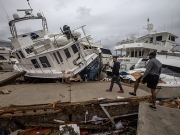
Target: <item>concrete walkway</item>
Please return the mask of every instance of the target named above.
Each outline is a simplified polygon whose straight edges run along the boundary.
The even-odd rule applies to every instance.
[[[157,111],[155,111],[150,108],[148,103],[145,103],[141,102],[139,108],[138,122],[138,126],[137,135],[179,135],[180,133],[180,110],[178,109],[170,108],[161,106],[157,106]]]
[[[3,107],[11,105],[9,104],[20,105],[43,104],[50,103],[60,100],[62,101],[60,102],[75,102],[93,100],[101,97],[109,99],[116,99],[118,95],[119,96],[127,98],[132,96],[128,94],[130,93],[129,92],[133,91],[133,87],[123,86],[125,93],[116,93],[119,89],[117,85],[118,84],[114,84],[113,92],[108,92],[104,91],[108,88],[109,88],[110,82],[91,82],[87,83],[80,83],[64,84],[60,83],[32,84],[27,84],[9,85],[1,87],[0,86],[0,90],[5,89],[12,92],[9,93],[11,94],[0,94],[0,106]],[[149,95],[151,94],[147,92],[140,89],[137,91],[138,96],[144,96]],[[70,94],[70,89],[72,90]]]

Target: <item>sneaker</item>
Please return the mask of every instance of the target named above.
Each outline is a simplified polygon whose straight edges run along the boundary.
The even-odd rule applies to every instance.
[[[124,93],[124,90],[119,90],[118,93]]]
[[[155,111],[157,110],[156,107],[154,107],[151,105],[148,106]]]
[[[137,95],[133,92],[129,92],[130,95],[136,96]]]
[[[111,92],[113,91],[109,89],[107,90],[105,91],[107,92]]]

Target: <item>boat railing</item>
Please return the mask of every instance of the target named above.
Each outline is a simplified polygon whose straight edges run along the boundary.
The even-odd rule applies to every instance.
[[[180,82],[180,73],[163,73],[162,71],[161,75],[161,79],[166,79],[166,78],[168,79],[172,79],[172,82],[174,80],[175,85],[176,84],[179,84]]]
[[[51,68],[48,67],[47,63],[43,63],[29,64],[22,64],[18,63],[17,66],[20,71],[24,71],[23,70],[27,72],[28,73],[53,73],[53,70],[52,72]],[[43,67],[45,68],[40,68]]]
[[[83,33],[84,37],[85,36],[88,43],[91,48],[92,48],[91,44],[87,36],[84,28],[86,25],[84,25],[82,26],[77,28],[71,31],[73,31],[73,32],[79,29],[81,29]],[[85,49],[85,48],[84,47],[84,49]],[[94,49],[93,50],[94,52]]]

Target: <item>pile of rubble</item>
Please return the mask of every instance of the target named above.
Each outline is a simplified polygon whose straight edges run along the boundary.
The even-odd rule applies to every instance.
[[[111,100],[103,99],[105,100],[95,100],[83,102],[71,103],[62,103],[59,101],[50,104],[34,105],[22,105],[24,106],[13,105],[6,107],[0,109],[0,132],[3,128],[4,133],[10,133],[14,131],[18,130],[18,135],[39,134],[49,135],[62,134],[89,134],[120,134],[118,133],[134,134],[136,133],[138,113],[138,108],[139,102],[143,101],[148,102],[150,101],[150,96],[146,96],[142,97],[138,97],[121,99]]]

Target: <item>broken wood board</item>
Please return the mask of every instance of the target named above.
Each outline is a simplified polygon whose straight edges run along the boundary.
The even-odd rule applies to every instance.
[[[95,100],[82,102],[70,103],[59,103],[59,101],[55,102],[51,104],[41,105],[37,106],[39,105],[30,106],[30,105],[26,107],[27,106],[16,106],[12,107],[1,108],[0,113],[0,118],[9,118],[16,117],[31,116],[44,115],[60,113],[65,113],[69,114],[74,113],[79,109],[80,110],[86,108],[92,111],[96,110],[101,110],[99,104],[109,103],[122,102],[127,102],[130,104],[126,105],[122,105],[122,107],[126,107],[127,106],[129,107],[134,106],[138,106],[139,102],[144,101],[149,102],[151,98],[150,96],[143,96],[141,97],[134,97],[122,99],[110,100]],[[113,106],[112,109],[114,109]],[[93,106],[93,110],[92,108]],[[111,110],[111,107],[110,108]]]
[[[10,94],[10,92],[8,90],[4,89],[2,90],[1,90],[3,94]]]

